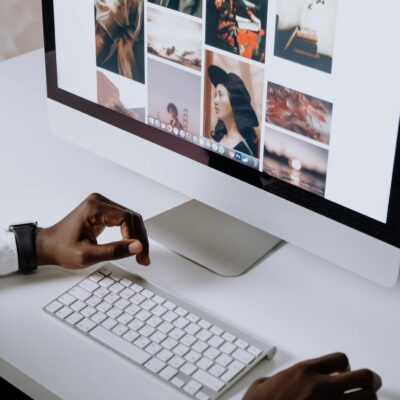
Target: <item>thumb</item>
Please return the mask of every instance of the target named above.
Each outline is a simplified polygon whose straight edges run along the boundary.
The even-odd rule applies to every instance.
[[[91,244],[86,245],[84,249],[84,255],[85,263],[90,265],[105,261],[109,261],[116,260],[124,258],[141,253],[143,249],[142,243],[137,240],[123,240],[120,241],[104,244],[103,245]]]

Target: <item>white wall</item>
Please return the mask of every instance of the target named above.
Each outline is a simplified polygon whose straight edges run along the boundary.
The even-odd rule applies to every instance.
[[[41,12],[41,0],[0,0],[0,61],[38,48],[43,47]]]

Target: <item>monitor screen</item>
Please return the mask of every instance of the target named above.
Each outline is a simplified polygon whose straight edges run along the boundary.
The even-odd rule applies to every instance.
[[[400,59],[397,48],[397,17],[400,13],[400,2],[394,1],[376,2],[332,0],[92,0],[54,0],[54,31],[58,88],[130,118],[136,129],[139,121],[166,135],[173,136],[241,165],[242,170],[274,178],[296,189],[350,210],[382,224],[388,221],[399,127],[400,105]]]

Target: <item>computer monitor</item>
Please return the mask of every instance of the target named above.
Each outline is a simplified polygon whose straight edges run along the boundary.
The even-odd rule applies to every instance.
[[[184,210],[175,210],[173,224],[192,216],[198,219],[185,227],[197,233],[197,240],[190,236],[186,243],[194,246],[206,236],[220,242],[209,253],[233,263],[234,240],[241,239],[238,254],[256,254],[255,261],[262,255],[250,246],[258,240],[257,249],[271,239],[270,248],[276,248],[280,238],[383,285],[392,286],[398,281],[400,261],[400,148],[398,143],[400,106],[400,59],[396,34],[400,4],[394,1],[382,2],[323,0],[146,1],[142,0],[43,0],[49,114],[50,124],[54,133],[87,149],[183,193],[210,208],[195,203]],[[225,223],[228,214],[253,227],[241,233],[241,225]],[[216,220],[213,229],[197,228],[201,221]],[[166,232],[174,236],[173,227]]]

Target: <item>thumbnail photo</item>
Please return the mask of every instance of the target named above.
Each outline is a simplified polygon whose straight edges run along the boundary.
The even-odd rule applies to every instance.
[[[202,27],[201,23],[174,13],[167,12],[159,8],[148,7],[148,13],[147,17],[148,21],[148,53],[182,65],[197,71],[201,71],[202,47]]]
[[[289,135],[267,128],[265,136],[264,172],[279,179],[320,196],[324,196],[325,192],[328,158],[328,151],[320,147],[292,137]]]
[[[244,153],[259,159],[260,128],[262,120],[262,104],[264,81],[264,69],[256,67],[247,63],[239,62],[235,59],[212,52],[206,51],[206,72],[204,90],[204,136],[213,140],[228,148]]]
[[[148,59],[148,109],[149,123],[161,129],[177,134],[182,130],[191,135],[199,136],[200,132],[201,92],[201,77],[195,74],[178,69],[152,59]]]
[[[331,73],[332,69],[335,35],[338,0],[278,0],[277,5],[275,46],[275,56],[277,56],[324,72]]]
[[[250,1],[240,0],[218,0],[216,1],[207,1],[207,6],[206,42],[207,44],[249,59],[264,62],[265,57],[266,32],[268,0],[254,0]]]
[[[333,104],[302,93],[270,82],[268,86],[266,122],[273,124],[325,144],[329,144],[332,118]]]
[[[170,9],[185,13],[194,16],[202,18],[202,0],[149,0],[149,2],[158,5],[166,7]]]
[[[144,0],[95,0],[95,24],[96,46],[96,56],[97,66],[141,83],[145,83],[144,52],[144,30],[143,26],[144,4]]]
[[[97,72],[97,88],[98,104],[145,123],[146,90],[145,86],[134,81],[108,71],[99,69]]]

